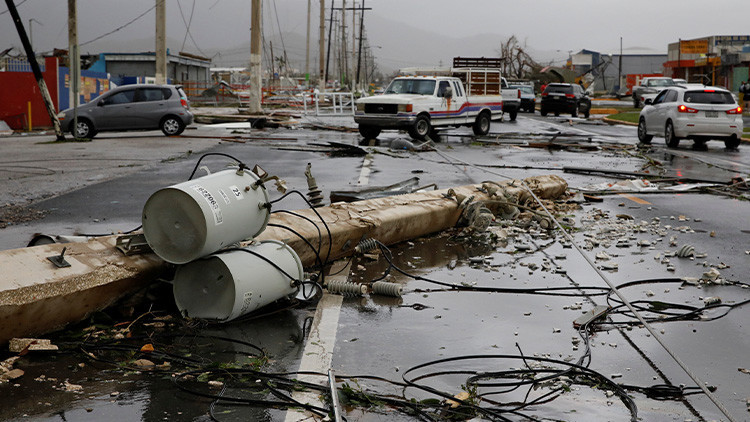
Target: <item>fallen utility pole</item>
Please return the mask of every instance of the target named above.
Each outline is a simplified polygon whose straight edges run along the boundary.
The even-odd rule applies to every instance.
[[[22,43],[29,63],[40,90],[42,97],[44,103],[55,131],[57,141],[66,141],[60,124],[57,118],[56,112],[50,95],[42,74],[34,52],[26,33],[24,27],[13,0],[5,0],[7,6],[13,20]]]
[[[84,243],[54,244],[0,251],[0,267],[4,272],[0,287],[0,345],[15,337],[29,337],[57,330],[69,323],[80,321],[92,313],[111,305],[118,299],[151,283],[167,268],[165,262],[152,253],[125,255],[116,248],[118,235],[94,238]],[[317,245],[321,242],[320,253],[322,260],[331,260],[350,255],[361,240],[372,238],[389,245],[448,229],[455,226],[463,212],[455,199],[446,197],[448,189],[346,203],[338,203],[316,209],[326,224],[328,231],[314,211],[309,209],[296,212],[310,220],[283,213],[272,213],[269,223],[290,227],[302,236],[305,240],[280,227],[269,226],[256,240],[284,240],[299,256],[304,266],[314,266],[317,256],[308,244]],[[562,178],[552,175],[527,178],[525,182],[540,198],[555,199],[565,192],[567,185]],[[529,195],[518,179],[496,183],[507,194],[524,202]],[[474,196],[476,201],[491,200],[488,194],[478,190],[479,184],[452,188],[457,196]]]

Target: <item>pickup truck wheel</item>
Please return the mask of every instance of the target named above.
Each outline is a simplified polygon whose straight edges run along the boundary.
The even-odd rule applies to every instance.
[[[578,106],[575,106],[571,111],[571,117],[577,117],[578,115]]]
[[[590,117],[591,105],[588,105],[585,110],[584,115],[585,118],[589,118]]]
[[[546,109],[542,108],[541,107],[540,112],[541,116],[547,116],[548,113]]]
[[[639,141],[644,144],[650,144],[652,139],[653,139],[653,135],[648,135],[645,120],[644,118],[641,118],[638,125],[638,131],[637,129],[638,137]]]
[[[477,117],[475,122],[473,126],[473,133],[478,136],[484,136],[488,134],[490,129],[490,117],[488,113],[482,111]]]
[[[510,121],[515,121],[518,113],[518,109],[512,109],[509,113]]]
[[[665,128],[665,141],[669,148],[677,148],[679,144],[680,140],[681,139],[676,136],[675,135],[672,121],[667,121]]]
[[[429,118],[423,115],[419,115],[413,125],[408,130],[410,136],[415,139],[420,140],[424,140],[426,136],[428,136],[432,128],[430,122]]]
[[[376,139],[379,134],[381,133],[381,129],[377,127],[373,126],[365,125],[359,125],[358,129],[361,136],[362,136],[366,139]]]

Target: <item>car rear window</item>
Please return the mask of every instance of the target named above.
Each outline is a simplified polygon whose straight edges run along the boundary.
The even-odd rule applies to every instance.
[[[545,92],[550,93],[572,93],[573,91],[572,86],[556,85],[548,85],[546,89],[545,88]]]
[[[710,104],[733,104],[734,100],[732,96],[729,92],[721,91],[687,91],[684,95],[684,101],[687,103]]]

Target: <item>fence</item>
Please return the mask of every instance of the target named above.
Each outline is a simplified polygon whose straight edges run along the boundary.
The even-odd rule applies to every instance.
[[[316,116],[325,115],[353,115],[355,111],[354,97],[352,92],[320,92],[322,93],[313,94],[311,107],[308,110],[308,103],[304,102],[304,111],[307,115],[314,110]]]
[[[24,57],[23,59],[7,57],[2,57],[4,58],[0,58],[0,71],[15,72],[32,72],[31,66],[28,61]],[[43,72],[45,71],[45,63],[43,59],[39,61],[40,70]]]
[[[313,112],[317,115],[350,115],[354,113],[354,98],[351,92],[327,92],[315,93],[311,90],[294,87],[266,87],[262,89],[261,105],[267,107],[274,107],[298,109],[306,114]],[[250,94],[250,86],[242,84],[230,84],[223,82],[215,84],[200,82],[185,82],[181,84],[192,105],[219,105],[247,107],[249,102]]]

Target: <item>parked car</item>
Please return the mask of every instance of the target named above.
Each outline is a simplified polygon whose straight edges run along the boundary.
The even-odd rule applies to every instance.
[[[534,91],[533,86],[529,85],[515,85],[511,84],[509,88],[515,88],[520,90],[521,100],[520,109],[527,112],[533,113],[535,109],[535,105],[536,97]]]
[[[647,99],[651,99],[653,101],[657,94],[667,87],[676,85],[673,79],[668,77],[646,77],[641,80],[639,85],[633,87],[632,92],[633,103],[635,108],[637,108],[644,104]]]
[[[581,86],[577,84],[563,83],[552,83],[547,86],[542,94],[541,103],[541,115],[546,116],[549,112],[553,112],[557,116],[561,113],[570,113],[572,117],[577,117],[579,113],[583,114],[587,119],[589,117],[591,108],[591,101]]]
[[[72,107],[57,114],[62,128],[69,131],[75,138],[91,138],[101,131],[148,130],[161,129],[166,136],[179,135],[193,120],[186,94],[179,85],[150,85],[138,84],[117,87],[78,107],[75,113]],[[77,113],[77,127],[73,122]]]
[[[704,148],[707,141],[713,139],[723,140],[727,149],[734,149],[739,146],[743,130],[742,109],[737,103],[730,92],[724,88],[709,86],[699,88],[676,86],[662,90],[653,101],[647,100],[645,105],[639,116],[638,137],[642,143],[649,144],[654,136],[663,136],[667,145],[672,148],[677,147],[681,139],[686,138],[693,140],[695,148]]]

